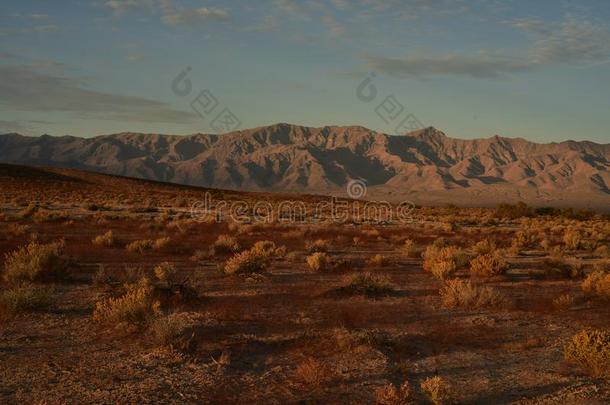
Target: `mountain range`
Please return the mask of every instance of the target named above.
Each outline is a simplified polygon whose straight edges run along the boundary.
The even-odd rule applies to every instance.
[[[391,135],[356,126],[330,126],[315,128],[283,123],[219,135],[197,134],[187,136],[131,133],[123,133],[85,138],[69,136],[54,136],[27,137],[15,133],[0,135],[0,162],[18,164],[74,168],[138,178],[198,186],[249,191],[283,191],[346,195],[346,186],[353,180],[359,180],[367,186],[366,199],[385,199],[395,202],[407,200],[423,204],[450,204],[474,206],[484,206],[522,201],[539,206],[569,206],[579,208],[610,209],[610,144],[571,141],[545,144],[533,143],[524,139],[495,136],[485,139],[464,140],[449,137],[437,129],[430,127],[402,135]]]

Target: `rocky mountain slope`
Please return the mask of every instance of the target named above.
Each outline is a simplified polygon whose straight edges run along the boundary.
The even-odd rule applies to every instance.
[[[415,202],[451,203],[473,205],[486,205],[521,200],[540,205],[569,205],[587,207],[610,207],[610,144],[568,141],[560,143],[543,144],[496,136],[487,139],[465,140],[451,138],[431,127],[402,136],[393,136],[354,126],[312,128],[286,124],[278,124],[221,135],[198,134],[189,136],[125,133],[88,138],[43,136],[39,137],[26,137],[16,134],[0,135],[0,162],[68,167],[154,180],[209,187],[244,190],[343,193],[350,180],[361,179],[368,187],[369,196],[397,200],[408,197]]]

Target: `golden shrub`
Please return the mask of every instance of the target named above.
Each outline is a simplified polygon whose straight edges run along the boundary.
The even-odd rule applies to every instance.
[[[478,286],[469,281],[465,281],[456,279],[447,281],[439,291],[443,305],[450,308],[478,309],[487,307],[498,308],[506,304],[506,300],[501,294],[491,287],[487,286]]]
[[[606,299],[610,299],[610,273],[603,266],[598,266],[588,275],[582,283],[581,287],[584,292],[588,294],[597,295],[601,297]]]
[[[45,310],[53,305],[55,301],[52,287],[43,286],[39,286],[29,283],[19,283],[18,285],[14,285],[0,292],[0,316],[11,316],[25,312]]]
[[[150,325],[150,330],[154,343],[160,346],[171,346],[176,343],[177,340],[181,335],[186,326],[185,320],[176,314],[170,314],[172,315],[160,316],[153,319]]]
[[[485,255],[493,252],[496,251],[496,243],[489,239],[485,239],[480,241],[473,247],[475,253],[480,256],[481,255]]]
[[[236,238],[230,235],[223,234],[219,235],[213,245],[215,253],[237,253],[240,249],[240,245]]]
[[[307,385],[314,386],[314,387],[318,386],[328,378],[329,370],[323,363],[316,359],[312,357],[308,357],[299,364],[296,369],[296,376],[298,380]]]
[[[124,295],[115,298],[111,297],[96,303],[93,315],[93,320],[100,323],[111,324],[116,324],[125,322],[131,324],[140,324],[148,320],[159,312],[159,303],[152,299],[153,287],[148,280],[144,278],[137,283],[127,286],[127,290]]]
[[[509,267],[507,262],[496,252],[491,252],[477,257],[470,261],[470,273],[477,276],[493,276],[505,274]]]
[[[273,241],[264,240],[262,241],[258,241],[252,246],[251,250],[257,254],[271,258],[278,254],[278,249]]]
[[[357,273],[347,276],[345,279],[346,284],[345,289],[353,294],[366,296],[372,298],[385,295],[394,291],[394,286],[386,276],[377,273],[366,272],[362,273]]]
[[[376,390],[376,403],[380,405],[406,405],[415,403],[414,395],[408,382],[406,381],[398,387],[393,384],[388,384]]]
[[[603,377],[610,376],[610,332],[601,330],[590,330],[588,331],[582,331],[574,336],[564,348],[564,357],[569,362],[577,365],[591,372],[594,377]]]
[[[309,253],[324,252],[328,252],[329,248],[329,242],[323,239],[318,239],[312,242],[308,242],[306,245],[306,249]]]
[[[456,264],[454,260],[443,260],[439,261],[436,261],[429,265],[429,270],[431,274],[435,277],[440,280],[445,280],[455,274],[457,268]]]
[[[113,246],[116,242],[114,235],[112,230],[109,230],[109,231],[102,235],[95,237],[92,241],[93,244],[99,246],[104,246],[109,247]]]
[[[574,228],[570,228],[565,231],[563,238],[564,243],[566,247],[570,250],[576,250],[580,248],[583,241],[583,236],[580,230]]]
[[[171,239],[170,237],[162,237],[155,240],[152,245],[153,249],[158,250],[165,248],[169,243],[170,243]]]
[[[64,262],[62,256],[65,242],[59,241],[48,244],[40,244],[36,242],[32,242],[28,245],[18,250],[6,255],[5,266],[3,277],[8,284],[23,281],[35,281],[59,276],[64,269]]]
[[[386,257],[380,254],[376,254],[367,261],[368,265],[372,267],[383,267],[388,265],[390,260]]]
[[[267,268],[270,260],[269,255],[256,250],[250,249],[236,254],[226,262],[223,270],[225,274],[244,274],[264,272]]]
[[[315,272],[326,271],[330,269],[332,263],[330,257],[326,253],[322,252],[316,252],[306,257],[306,261],[310,269]]]
[[[159,281],[164,282],[168,282],[175,275],[177,271],[175,265],[169,262],[163,262],[154,267],[154,272],[155,276]]]
[[[467,263],[468,257],[464,251],[454,246],[443,246],[439,243],[436,242],[428,247],[427,248],[423,255],[424,259],[423,266],[424,270],[431,272],[436,277],[440,279],[445,279],[454,274],[456,270],[462,267]]]
[[[126,250],[130,252],[133,252],[144,253],[144,251],[152,249],[155,243],[154,241],[150,240],[137,240],[130,243],[126,246]]]
[[[561,311],[566,310],[567,310],[574,305],[575,299],[573,295],[568,293],[559,296],[553,300],[553,307],[557,310]]]
[[[448,404],[451,400],[451,390],[449,386],[442,377],[438,376],[433,376],[435,377],[430,377],[421,382],[420,386],[422,391],[429,399],[433,404],[437,405]]]

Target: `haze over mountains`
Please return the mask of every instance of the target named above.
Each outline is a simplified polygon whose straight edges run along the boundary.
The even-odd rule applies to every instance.
[[[388,135],[357,126],[312,128],[286,124],[278,124],[220,135],[200,134],[188,136],[124,133],[87,138],[42,136],[27,137],[16,134],[0,135],[0,162],[76,168],[140,178],[200,186],[251,191],[288,191],[345,195],[346,186],[351,179],[362,179],[369,186],[366,198],[398,201],[405,199],[426,204],[493,205],[504,202],[524,201],[534,205],[568,206],[607,209],[610,205],[610,144],[571,141],[548,144],[537,144],[518,138],[493,137],[488,139],[464,140],[451,138],[431,127],[400,136]]]

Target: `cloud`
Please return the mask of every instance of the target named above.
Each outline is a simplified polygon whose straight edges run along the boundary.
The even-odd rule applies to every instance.
[[[560,24],[551,25],[546,28],[538,28],[543,31],[538,35],[530,48],[529,53],[534,63],[547,64],[567,63],[588,61],[589,62],[607,59],[610,54],[610,33],[606,27],[581,18],[569,17]]]
[[[29,18],[33,20],[45,20],[49,19],[49,16],[46,14],[29,14],[28,17]]]
[[[476,78],[494,78],[560,64],[573,64],[606,60],[610,57],[610,33],[605,26],[596,24],[585,19],[569,16],[559,23],[552,24],[536,19],[523,19],[512,21],[511,26],[529,35],[530,39],[525,51],[512,55],[502,55],[495,53],[485,52],[469,55],[450,53],[438,55],[412,55],[402,58],[396,58],[367,55],[363,57],[369,69],[400,78],[440,75],[452,75]]]
[[[520,60],[513,60],[486,55],[466,56],[452,54],[441,56],[422,56],[408,57],[404,59],[364,56],[369,68],[382,73],[401,78],[430,76],[431,75],[452,75],[467,76],[475,78],[486,78],[499,77],[505,74],[527,71],[532,68],[531,62]]]
[[[128,11],[148,9],[149,10],[153,10],[156,4],[155,0],[109,0],[104,3],[104,5],[114,11],[115,13],[120,14],[124,13]]]
[[[200,7],[202,8],[173,10],[162,16],[162,21],[167,24],[172,26],[183,25],[194,25],[210,21],[221,21],[228,20],[230,16],[226,10],[215,8]]]
[[[197,114],[172,109],[166,103],[139,97],[111,94],[85,88],[86,80],[68,77],[62,74],[47,73],[51,70],[40,66],[24,65],[0,65],[0,92],[3,96],[0,100],[0,110],[9,111],[41,111],[74,113],[81,117],[86,116],[102,119],[118,119],[128,121],[166,123],[183,123],[194,122],[197,118]]]
[[[128,12],[139,11],[145,11],[159,15],[161,20],[164,24],[172,26],[187,25],[194,25],[210,21],[224,21],[230,19],[230,13],[225,9],[210,7],[186,8],[183,7],[173,0],[108,0],[103,5],[111,9],[115,14],[120,15]]]
[[[524,18],[520,19],[512,20],[511,24],[513,27],[523,31],[535,34],[548,34],[550,33],[548,24],[542,20],[535,18]]]

